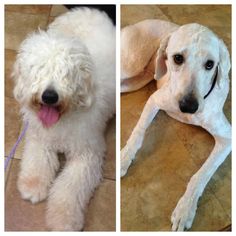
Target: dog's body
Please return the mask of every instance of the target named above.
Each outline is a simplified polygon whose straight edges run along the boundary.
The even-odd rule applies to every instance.
[[[155,77],[159,89],[148,99],[141,116],[126,145],[121,152],[121,176],[125,175],[138,150],[141,148],[146,130],[160,109],[166,111],[168,115],[182,122],[200,126],[207,130],[215,139],[215,146],[207,160],[197,173],[192,177],[188,185],[185,193],[179,201],[171,217],[172,225],[172,230],[182,231],[191,227],[196,212],[198,199],[202,194],[207,183],[220,165],[231,151],[231,127],[224,115],[223,110],[223,106],[227,97],[229,89],[229,82],[228,75],[230,68],[229,54],[223,42],[213,33],[205,27],[195,24],[190,24],[179,27],[166,22],[156,20],[152,21],[146,20],[140,28],[139,25],[129,26],[129,30],[122,31],[121,42],[121,59],[122,91],[133,91],[144,85]],[[131,35],[137,35],[138,30],[140,35],[145,25],[151,29],[152,35],[162,35],[162,41],[160,38],[155,42],[160,42],[160,46],[156,55],[154,50],[150,50],[148,63],[152,63],[155,59],[156,63],[154,73],[154,66],[146,64],[137,60],[140,64],[132,69],[132,63],[136,62],[131,50],[128,54],[125,48],[129,46]],[[149,47],[149,41],[144,39],[142,41],[147,43],[144,47],[138,46],[141,48]],[[140,82],[144,74],[146,77],[145,82]],[[167,29],[167,34],[163,35],[163,29]],[[137,51],[134,55],[142,57]],[[127,61],[129,57],[131,58],[131,64]],[[160,34],[158,28],[161,27]]]
[[[15,82],[14,95],[21,105],[24,120],[29,121],[29,127],[26,136],[26,142],[18,182],[18,188],[23,198],[35,203],[43,200],[49,196],[47,214],[47,225],[54,230],[82,230],[84,222],[84,212],[94,190],[102,180],[102,164],[106,149],[104,133],[108,119],[115,113],[115,28],[106,14],[97,10],[85,8],[81,8],[69,12],[59,17],[51,24],[46,32],[42,31],[32,34],[22,43],[15,65],[13,75]],[[55,180],[56,174],[60,166],[57,155],[59,152],[65,154],[66,162],[65,167]]]

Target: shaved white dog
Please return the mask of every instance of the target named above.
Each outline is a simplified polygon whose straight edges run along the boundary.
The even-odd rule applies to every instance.
[[[180,231],[191,228],[194,218],[196,212],[198,199],[202,194],[209,180],[231,151],[231,126],[227,120],[223,112],[223,107],[229,91],[229,82],[228,75],[230,68],[230,59],[228,51],[223,41],[207,28],[198,24],[187,24],[180,27],[168,22],[157,20],[145,20],[145,21],[123,28],[121,36],[121,91],[126,92],[136,90],[144,85],[154,78],[157,80],[157,84],[158,90],[150,96],[144,108],[140,118],[125,146],[121,152],[121,176],[125,175],[138,150],[141,148],[146,130],[160,109],[165,111],[170,116],[182,122],[203,127],[206,130],[215,138],[215,146],[207,160],[199,170],[193,176],[188,183],[186,191],[179,201],[171,216],[172,228],[173,231]],[[159,47],[156,55],[155,50]],[[155,61],[155,66],[151,64]]]
[[[28,36],[22,43],[15,63],[13,75],[15,82],[14,94],[20,105],[24,120],[30,122],[26,135],[26,141],[17,185],[23,199],[30,200],[33,204],[48,198],[47,213],[47,223],[50,229],[66,231],[81,230],[84,224],[84,213],[94,190],[102,180],[102,164],[106,149],[104,133],[108,119],[115,113],[115,28],[111,21],[105,13],[94,9],[80,8],[69,12],[57,18],[49,27],[47,31],[39,31]],[[65,153],[66,165],[56,178],[60,166],[58,160],[57,153]]]

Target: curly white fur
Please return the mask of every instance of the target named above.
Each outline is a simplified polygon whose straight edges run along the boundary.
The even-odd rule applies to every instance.
[[[104,137],[104,132],[107,120],[115,113],[115,28],[106,14],[97,10],[85,8],[81,8],[69,12],[57,18],[49,27],[47,31],[39,31],[28,36],[21,45],[14,68],[13,75],[15,82],[14,95],[21,105],[23,119],[29,121],[29,126],[26,136],[26,142],[17,185],[23,199],[27,199],[34,203],[44,200],[48,197],[47,224],[53,230],[82,230],[84,222],[84,213],[87,204],[94,190],[100,182],[102,177],[102,161],[106,148]],[[38,118],[37,113],[42,103],[42,93],[49,88],[53,88],[59,95],[58,103],[62,107],[60,119],[53,126],[46,128]],[[60,152],[65,154],[67,161],[64,168],[57,178],[55,178],[60,165],[56,154]]]

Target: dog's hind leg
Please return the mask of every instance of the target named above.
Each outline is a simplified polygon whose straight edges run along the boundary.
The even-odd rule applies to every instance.
[[[148,64],[155,53],[157,49],[162,38],[171,32],[175,31],[178,27],[177,25],[167,21],[157,20],[145,20],[132,25],[127,26],[121,29],[121,37],[120,41],[121,45],[121,77],[122,79],[126,78],[130,78],[135,76],[141,73]]]
[[[154,118],[158,111],[162,108],[164,103],[166,103],[165,98],[169,96],[163,96],[163,90],[159,90],[152,94],[146,103],[143,110],[140,118],[137,124],[133,130],[127,142],[125,147],[121,150],[121,176],[123,176],[126,174],[128,169],[138,150],[141,148],[145,133],[146,130]]]
[[[170,22],[159,20],[145,20],[135,24],[124,27],[121,32],[121,67],[121,92],[128,92],[137,90],[145,85],[154,79],[154,68],[156,56],[156,52],[163,37],[176,30],[178,26]]]
[[[154,70],[156,58],[156,53],[155,53],[146,67],[140,74],[130,78],[124,79],[121,80],[121,91],[122,93],[135,91],[143,87],[147,84],[154,79]]]
[[[196,174],[193,176],[188,184],[186,191],[179,201],[174,211],[173,211],[171,219],[172,223],[172,231],[182,231],[185,229],[189,229],[192,225],[193,220],[196,212],[198,199],[202,194],[207,184],[220,165],[221,165],[231,151],[231,126],[225,117],[223,113],[220,114],[216,114],[212,117],[211,122],[206,122],[208,123],[202,126],[210,133],[212,134],[215,140],[215,145],[210,155],[206,161]]]

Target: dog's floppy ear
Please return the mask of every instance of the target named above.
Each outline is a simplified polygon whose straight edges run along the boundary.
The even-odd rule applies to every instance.
[[[220,87],[221,80],[224,79],[228,78],[228,74],[231,67],[230,58],[230,56],[227,48],[223,41],[224,40],[219,39],[219,67],[217,83]]]
[[[154,79],[158,80],[159,79],[164,75],[166,74],[167,70],[166,64],[165,62],[167,58],[166,51],[166,50],[171,33],[161,40],[159,50],[158,48],[157,54],[155,68],[155,72]]]
[[[19,102],[21,102],[23,98],[24,90],[23,92],[24,88],[24,84],[22,82],[22,78],[20,66],[19,60],[18,56],[14,64],[12,74],[11,72],[11,77],[14,81],[14,89],[13,91],[15,99]]]
[[[85,57],[83,61],[77,68],[76,76],[77,78],[77,92],[76,103],[77,103],[81,106],[85,107],[89,107],[91,105],[93,98],[93,68],[92,63],[90,60],[89,55],[88,57],[86,56],[87,57],[85,60]]]

